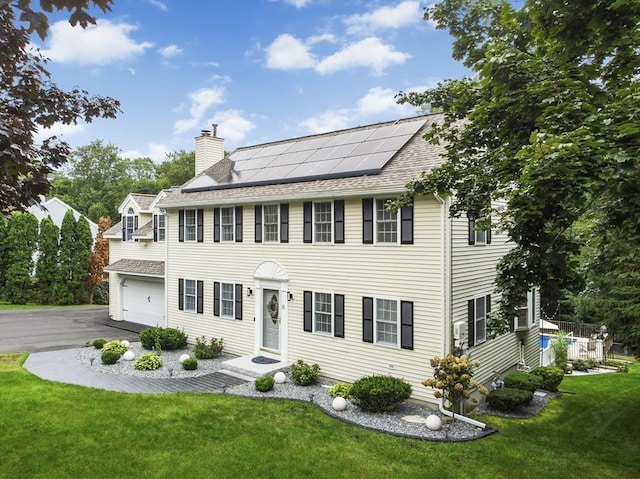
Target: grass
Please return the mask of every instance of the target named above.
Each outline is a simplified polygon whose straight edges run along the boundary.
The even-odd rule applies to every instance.
[[[4,301],[0,301],[0,311],[9,310],[21,310],[40,309],[44,309],[77,308],[84,308],[100,306],[102,305],[90,305],[86,304],[78,305],[44,305],[35,303],[19,304],[14,304]]]
[[[500,430],[497,434],[469,443],[438,443],[404,439],[347,425],[328,416],[309,404],[277,400],[261,400],[218,395],[181,393],[166,395],[123,394],[43,381],[18,366],[21,356],[0,359],[0,445],[1,457],[0,478],[114,478],[208,477],[225,478],[341,478],[345,477],[400,478],[506,478],[517,477],[574,478],[583,477],[616,478],[637,477],[640,421],[640,364],[631,365],[630,372],[565,378],[560,389],[573,392],[551,401],[540,416],[529,420],[511,420],[487,416],[480,418]]]

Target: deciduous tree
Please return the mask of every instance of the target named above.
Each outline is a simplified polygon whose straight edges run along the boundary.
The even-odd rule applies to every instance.
[[[93,299],[95,286],[105,279],[104,269],[109,263],[109,240],[103,237],[104,232],[111,227],[111,221],[109,218],[101,217],[98,222],[98,231],[91,255],[91,262],[89,272],[89,289],[88,303],[93,305]]]

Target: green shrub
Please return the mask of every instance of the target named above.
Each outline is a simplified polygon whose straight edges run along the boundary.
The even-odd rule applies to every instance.
[[[263,392],[267,392],[273,389],[275,382],[274,377],[270,375],[264,375],[256,378],[255,382],[255,386],[258,391]]]
[[[148,328],[140,332],[140,340],[144,349],[151,350],[157,349],[158,347],[163,350],[174,350],[182,348],[186,346],[188,337],[183,331],[175,328],[159,328]]]
[[[113,341],[106,342],[102,347],[102,351],[112,351],[117,352],[120,356],[126,352],[127,348],[121,341],[117,340],[113,340]]]
[[[545,390],[554,392],[557,391],[560,384],[564,377],[564,371],[560,368],[549,366],[541,366],[536,368],[531,372],[537,376],[541,379],[540,387]]]
[[[317,381],[320,368],[318,364],[309,365],[300,359],[291,365],[290,371],[290,375],[293,382],[298,385],[305,386],[313,384]]]
[[[592,359],[585,359],[587,360],[580,359],[572,361],[572,370],[586,372],[590,369],[598,368],[598,363]]]
[[[208,343],[204,335],[200,338],[196,338],[196,344],[194,348],[194,353],[197,359],[211,359],[216,357],[220,355],[223,349],[223,339],[212,338]]]
[[[505,387],[519,389],[534,392],[541,387],[541,380],[540,376],[520,371],[507,374],[504,379]]]
[[[390,376],[379,376],[375,375],[361,378],[354,383],[351,388],[351,394],[355,404],[365,411],[372,412],[384,412],[394,410],[397,405],[410,397],[412,392],[412,387],[404,380]]]
[[[106,350],[101,353],[101,359],[103,364],[114,364],[118,361],[121,356],[121,354],[116,351],[112,350]]]
[[[604,364],[611,367],[615,367],[617,370],[617,372],[622,372],[627,373],[628,371],[628,363],[624,361],[616,360],[609,360]]]
[[[197,359],[193,357],[190,357],[183,361],[182,366],[184,370],[196,370],[197,368]]]
[[[154,353],[148,353],[141,356],[136,360],[134,364],[134,368],[140,370],[156,370],[162,366],[162,361],[161,357]]]
[[[103,347],[107,342],[105,339],[101,338],[98,338],[94,340],[92,344],[93,344],[94,348],[98,349],[102,349]]]
[[[352,387],[349,383],[340,382],[335,384],[328,389],[328,394],[331,398],[342,397],[346,399],[350,399],[352,395],[351,392]]]
[[[530,403],[533,397],[533,392],[521,389],[507,387],[494,390],[487,395],[487,401],[490,406],[495,409],[508,412],[516,410],[518,407],[526,405]]]

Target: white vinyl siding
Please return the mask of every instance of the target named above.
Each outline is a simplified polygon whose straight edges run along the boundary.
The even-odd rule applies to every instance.
[[[387,211],[385,206],[388,199],[375,199],[375,233],[376,243],[398,244],[398,229],[399,221],[397,213]]]

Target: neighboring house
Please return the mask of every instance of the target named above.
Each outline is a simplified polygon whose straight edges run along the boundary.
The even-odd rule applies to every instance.
[[[76,221],[83,215],[73,208],[61,200],[55,197],[52,197],[48,199],[44,198],[38,205],[34,205],[28,208],[26,211],[32,214],[40,221],[50,215],[54,224],[60,228],[62,224],[65,215],[70,209],[73,213]],[[98,230],[98,225],[91,221],[85,217],[88,221],[92,236],[95,240]]]
[[[400,195],[409,181],[442,162],[442,150],[421,138],[438,115],[430,115],[242,148],[223,158],[223,140],[205,131],[196,140],[196,177],[159,200],[153,211],[146,207],[147,221],[159,207],[165,212],[165,249],[148,239],[148,247],[122,240],[131,228],[130,223],[112,228],[112,260],[119,240],[130,253],[118,257],[139,260],[132,266],[112,266],[111,313],[115,319],[124,319],[121,304],[129,291],[120,285],[124,278],[148,279],[147,262],[164,260],[166,326],[181,328],[193,339],[200,336],[224,338],[225,351],[239,355],[264,355],[292,363],[298,359],[319,364],[325,376],[351,382],[365,375],[386,374],[404,378],[413,385],[415,399],[435,402],[433,391],[420,383],[432,374],[430,359],[453,351],[458,346],[482,363],[477,379],[487,383],[495,371],[503,372],[523,362],[535,366],[539,360],[538,340],[539,302],[533,291],[513,325],[513,332],[489,340],[487,314],[497,309],[499,299],[494,290],[495,264],[510,248],[506,236],[497,231],[476,231],[472,220],[448,217],[449,199],[423,195],[397,213],[386,212],[385,202]],[[135,217],[141,211],[124,201],[121,212],[131,207]],[[167,256],[151,257],[157,245]]]
[[[165,196],[169,190],[165,190],[156,195],[130,194],[121,204],[118,210],[122,220],[105,232],[103,236],[109,239],[111,264],[104,270],[109,273],[110,289],[110,317],[115,320],[124,320],[151,326],[163,326],[165,322],[165,289],[164,285],[166,248],[165,246],[166,232],[164,212],[157,207],[157,203]]]

